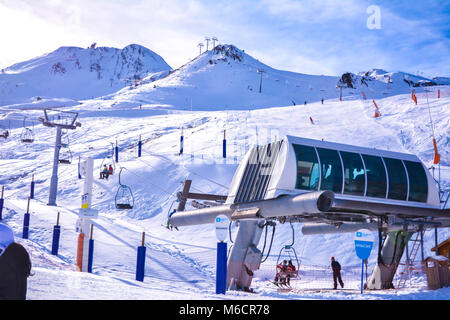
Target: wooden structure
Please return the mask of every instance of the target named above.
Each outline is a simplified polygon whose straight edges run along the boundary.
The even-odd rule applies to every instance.
[[[432,257],[429,257],[424,260],[426,271],[427,277],[428,289],[435,290],[444,287],[450,286],[450,265],[449,261],[446,257],[440,256],[436,256]]]
[[[449,260],[450,258],[450,238],[441,243],[437,246],[438,250],[437,251],[437,255],[443,256],[448,258]],[[432,247],[431,251],[436,252],[436,247]]]

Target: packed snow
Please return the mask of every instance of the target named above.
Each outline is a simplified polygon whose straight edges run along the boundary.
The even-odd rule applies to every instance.
[[[417,87],[418,106],[411,99],[410,88],[399,73],[391,73],[392,83],[382,81],[383,70],[374,70],[367,74],[351,74],[359,86],[343,89],[343,101],[339,101],[339,91],[335,88],[339,77],[310,76],[272,69],[233,47],[217,47],[218,51],[209,51],[178,70],[163,72],[131,89],[127,87],[96,99],[82,100],[61,95],[68,103],[58,110],[78,112],[82,126],[65,134],[62,139],[68,142],[72,161],[70,165],[59,165],[57,206],[48,206],[48,193],[53,160],[55,129],[42,126],[36,119],[43,116],[42,108],[59,105],[53,99],[5,105],[0,125],[9,124],[11,136],[0,140],[0,184],[5,186],[5,205],[2,222],[12,227],[17,241],[23,244],[31,255],[34,275],[28,279],[28,300],[66,299],[290,299],[449,299],[450,288],[428,291],[423,273],[415,275],[404,289],[359,292],[359,274],[360,262],[353,249],[353,234],[302,236],[300,224],[295,224],[295,247],[303,267],[315,274],[322,274],[319,287],[302,287],[302,278],[296,290],[281,294],[271,282],[275,274],[275,265],[280,248],[291,241],[290,224],[278,224],[269,258],[256,273],[252,286],[256,293],[228,291],[226,295],[215,295],[216,236],[213,225],[182,227],[177,231],[166,228],[167,216],[170,209],[177,205],[176,195],[185,179],[193,180],[192,189],[196,192],[226,195],[235,170],[249,148],[255,144],[263,144],[288,135],[415,154],[431,169],[433,158],[431,117],[441,159],[440,171],[434,165],[434,177],[440,176],[442,188],[450,188],[450,107],[450,90],[449,86]],[[93,207],[99,210],[99,217],[93,220],[95,248],[92,274],[75,271],[77,237],[76,227],[77,211],[80,206],[83,180],[78,178],[78,159],[95,158]],[[115,209],[114,198],[119,185],[118,175],[122,167],[121,181],[132,189],[135,201],[134,209],[125,211]],[[328,274],[330,256],[336,257],[343,267],[349,281],[345,290],[332,291],[332,277]],[[142,231],[146,234],[146,256],[145,279],[141,282],[135,280],[137,247],[141,244]],[[31,222],[29,240],[22,239],[22,225],[33,174],[35,183],[35,198],[30,203]],[[119,162],[115,164],[115,174],[107,180],[99,179],[100,167],[111,162],[111,151],[117,140],[119,148]],[[58,257],[51,255],[52,232],[59,211],[62,230]],[[20,139],[25,126],[32,127],[36,139],[32,144],[23,144]],[[435,255],[430,250],[434,245],[434,231],[425,232],[425,251],[427,256]],[[227,159],[222,159],[222,142],[224,129],[227,135]],[[365,101],[360,91],[366,86],[360,82],[362,77],[370,78]],[[440,242],[450,237],[450,229],[438,229]],[[140,136],[144,143],[142,157],[137,158],[137,143]],[[376,262],[376,246],[369,260],[369,272]],[[372,98],[376,100],[381,116],[375,119]],[[257,69],[264,69],[261,95]],[[184,134],[184,153],[179,155],[181,130]],[[233,238],[236,234],[236,227],[234,223],[230,231]],[[186,209],[194,209],[189,201]],[[438,88],[442,95],[437,98]]]

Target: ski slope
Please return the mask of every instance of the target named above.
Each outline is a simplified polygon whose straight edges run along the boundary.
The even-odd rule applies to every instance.
[[[202,111],[200,106],[191,112],[178,108],[156,108],[151,104],[138,106],[136,99],[132,107],[119,103],[113,108],[102,99],[86,101],[83,105],[68,106],[61,110],[78,111],[81,127],[68,134],[73,160],[71,165],[60,165],[57,207],[46,206],[52,166],[55,130],[34,124],[35,142],[28,145],[22,144],[19,139],[22,129],[19,125],[12,129],[10,138],[0,141],[0,184],[5,185],[5,207],[2,221],[13,228],[18,241],[25,245],[32,257],[34,277],[29,278],[28,298],[33,300],[48,299],[449,299],[450,288],[428,291],[422,286],[396,291],[366,292],[363,296],[356,291],[312,291],[280,293],[265,278],[274,269],[279,249],[291,240],[290,226],[277,224],[272,253],[252,282],[256,293],[231,292],[219,297],[215,295],[215,231],[213,225],[193,226],[170,231],[165,227],[167,215],[185,178],[193,179],[193,191],[226,195],[235,169],[247,150],[255,143],[263,144],[285,134],[329,141],[417,154],[428,167],[432,166],[433,148],[429,114],[426,101],[427,95],[441,159],[440,173],[443,186],[450,187],[450,107],[450,88],[441,85],[441,98],[437,99],[435,92],[417,93],[419,105],[415,105],[408,94],[399,94],[376,100],[382,116],[375,119],[372,101],[351,98],[341,101],[333,99],[300,105],[259,109]],[[95,244],[93,274],[75,272],[77,235],[75,228],[83,181],[77,178],[78,156],[95,158],[93,207],[100,211],[99,219],[94,220],[94,236]],[[328,266],[330,257],[334,255],[343,266],[356,267],[361,265],[353,250],[353,234],[306,236],[301,235],[301,225],[295,224],[295,247],[304,265]],[[115,210],[114,198],[118,185],[118,170],[123,167],[121,181],[132,188],[136,207],[128,211]],[[101,165],[117,140],[120,150],[116,173],[107,180],[98,179]],[[146,234],[146,277],[144,283],[135,281],[136,253],[144,230]],[[35,198],[30,205],[31,218],[29,240],[21,239],[22,226],[32,174],[36,182]],[[57,212],[61,213],[62,232],[58,257],[51,256],[52,231]],[[11,119],[36,118],[42,115],[42,110],[14,110],[8,115]],[[434,246],[434,234],[430,231],[425,234],[425,254],[431,255],[430,248]],[[223,129],[227,134],[227,160],[222,159]],[[144,141],[142,158],[137,158],[137,142],[140,135]],[[181,127],[184,134],[184,155],[178,155]],[[450,229],[441,229],[438,236],[441,241],[450,237]],[[368,264],[373,267],[376,262],[375,247]],[[232,237],[237,233],[233,223]]]

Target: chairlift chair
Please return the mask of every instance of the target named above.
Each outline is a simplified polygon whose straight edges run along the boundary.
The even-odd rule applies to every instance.
[[[4,138],[5,140],[9,137],[10,133],[9,134],[10,126],[10,121],[8,121],[8,127],[4,126],[5,125],[0,125],[0,138]]]
[[[111,155],[107,155],[105,158],[104,157],[100,166],[100,175],[99,173],[100,178],[102,177],[103,169],[104,165],[105,165],[109,168],[110,164],[112,166],[113,170],[113,172],[108,174],[112,175],[116,169],[115,163],[113,160],[113,156]]]
[[[72,160],[72,154],[69,147],[63,147],[61,150],[59,161],[59,163],[64,164],[71,164]]]
[[[286,260],[294,262],[295,260],[296,265],[293,265],[297,268],[296,269],[295,271],[288,271],[287,275],[292,279],[297,279],[299,278],[299,274],[300,262],[293,246],[294,246],[295,238],[295,233],[294,228],[291,222],[290,223],[292,231],[292,243],[288,245],[283,246],[280,250],[277,260],[276,266],[278,266],[282,260]],[[284,258],[288,257],[288,259]]]
[[[9,130],[3,130],[0,134],[0,138],[4,138],[6,140],[8,138],[9,134]]]
[[[297,279],[299,275],[299,273],[300,263],[295,250],[293,246],[291,245],[286,245],[281,248],[281,249],[278,256],[276,265],[278,266],[282,260],[286,260],[291,261],[296,264],[294,265],[297,269],[294,271],[289,271],[288,273],[288,277],[289,275],[291,279]]]
[[[21,135],[21,141],[24,143],[30,143],[34,142],[34,135],[33,130],[28,127],[26,125],[26,116],[23,121],[23,127]],[[34,123],[33,125],[33,129],[34,129]]]
[[[34,141],[34,135],[33,131],[29,128],[25,128],[22,130],[21,137],[21,141],[24,143],[33,143]]]
[[[124,210],[122,209],[128,210],[133,208],[134,204],[134,198],[132,193],[131,188],[121,183],[121,173],[124,168],[122,167],[119,173],[119,185],[115,198],[115,203],[116,209]]]

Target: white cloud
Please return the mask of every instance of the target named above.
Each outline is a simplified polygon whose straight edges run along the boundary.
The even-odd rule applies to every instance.
[[[395,66],[399,69],[420,63],[431,72],[442,70],[441,66],[433,66],[422,61],[412,61],[411,55],[417,60],[423,50],[419,44],[426,40],[434,43],[429,45],[442,50],[431,55],[437,61],[441,61],[442,55],[448,47],[448,39],[440,40],[431,21],[425,22],[419,19],[405,19],[381,6],[382,29],[373,31],[366,28],[368,1],[347,0],[339,1],[332,0],[310,1],[284,0],[239,1],[179,0],[118,0],[114,1],[108,0],[0,0],[0,29],[9,31],[1,33],[0,68],[55,50],[62,45],[87,47],[94,41],[100,46],[123,47],[132,43],[142,44],[160,55],[175,69],[198,55],[197,43],[207,36],[217,36],[220,42],[234,44],[272,67],[307,73],[337,74],[344,71],[359,71],[371,67],[390,68]],[[439,47],[436,42],[444,44]]]

